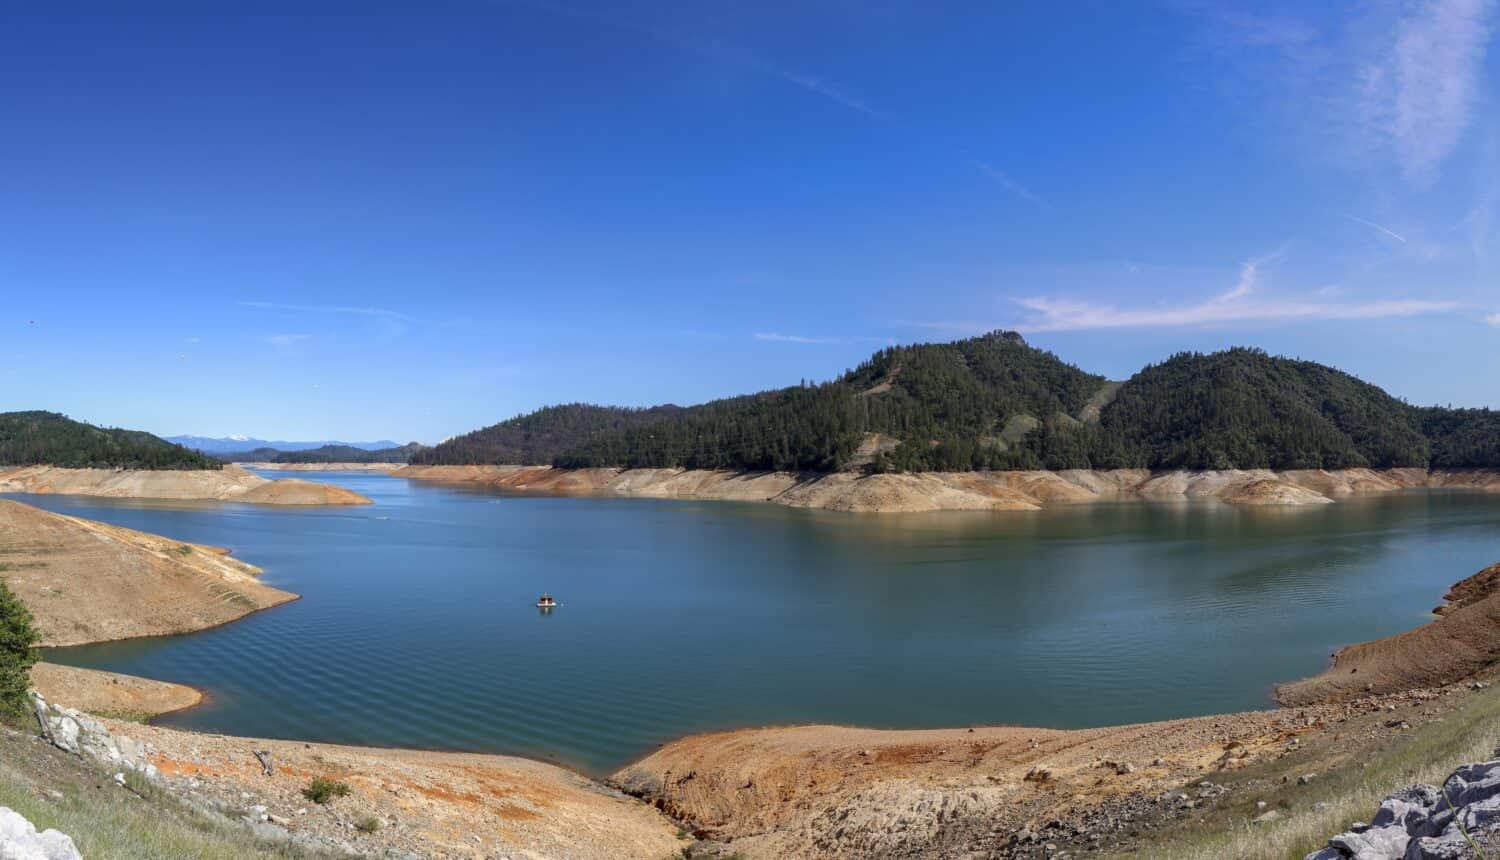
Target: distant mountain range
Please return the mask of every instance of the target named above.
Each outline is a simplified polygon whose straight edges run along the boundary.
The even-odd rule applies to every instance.
[[[328,445],[310,449],[283,451],[273,448],[257,448],[246,451],[217,453],[213,455],[228,462],[251,463],[394,463],[405,464],[414,453],[426,449],[421,443],[413,442],[403,446],[395,446],[374,450],[348,445]]]
[[[1339,469],[1357,467],[1500,468],[1500,411],[1414,406],[1335,368],[1243,347],[1211,354],[1181,353],[1115,383],[1030,346],[1014,331],[958,341],[887,348],[830,382],[795,386],[683,407],[671,405],[643,409],[574,404],[549,407],[453,438],[411,456],[414,464],[551,464],[556,466],[811,471],[945,471],[1036,469]]]
[[[347,442],[335,440],[297,441],[265,440],[245,436],[207,437],[187,435],[165,437],[167,441],[204,453],[214,455],[251,451],[255,449],[273,449],[279,452],[301,451],[333,446],[361,449],[371,451],[401,447],[399,442],[388,440]]]

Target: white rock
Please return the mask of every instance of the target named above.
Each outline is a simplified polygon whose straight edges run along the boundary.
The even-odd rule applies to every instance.
[[[70,837],[51,828],[39,834],[33,825],[22,815],[6,807],[0,807],[0,860],[82,860],[81,856]]]

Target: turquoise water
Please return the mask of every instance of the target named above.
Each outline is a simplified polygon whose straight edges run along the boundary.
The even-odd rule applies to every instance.
[[[596,772],[611,769],[678,735],[709,729],[815,721],[898,727],[1009,723],[1075,727],[1264,707],[1272,684],[1319,671],[1335,647],[1421,625],[1450,583],[1500,559],[1500,498],[1463,493],[1411,493],[1303,509],[1238,509],[1221,505],[1128,503],[1001,514],[848,515],[759,504],[493,495],[352,472],[306,476],[347,486],[377,501],[369,507],[296,510],[240,505],[173,505],[55,496],[18,497],[45,508],[235,550],[237,556],[266,569],[266,582],[304,595],[298,601],[201,634],[56,650],[47,659],[194,684],[211,692],[207,705],[162,720],[165,724],[219,732],[351,743],[505,752],[554,759]],[[548,616],[533,606],[542,590],[564,604]]]

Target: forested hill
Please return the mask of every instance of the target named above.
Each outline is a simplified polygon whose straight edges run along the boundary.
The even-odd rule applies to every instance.
[[[1018,334],[999,332],[959,342],[887,348],[832,382],[792,387],[686,407],[634,409],[579,405],[551,407],[461,436],[413,456],[412,462],[434,464],[517,463],[565,466],[671,467],[819,471],[859,468],[877,471],[1109,468],[1200,469],[1399,467],[1465,468],[1500,467],[1500,412],[1413,407],[1370,384],[1327,366],[1241,348],[1212,354],[1184,353],[1144,369],[1124,383],[1109,383],[1028,345]]]
[[[222,463],[145,432],[99,427],[70,419],[60,414],[42,411],[0,413],[0,466],[49,465],[74,468],[188,469],[220,469]]]
[[[954,343],[889,348],[832,382],[797,386],[687,407],[666,406],[643,410],[577,405],[551,407],[452,439],[414,457],[412,462],[438,464],[507,463],[554,464],[573,467],[601,466],[772,469],[832,471],[862,460],[873,460],[881,468],[949,469],[1030,467],[1036,461],[1023,442],[1028,432],[1041,423],[1074,422],[1106,380],[1065,363],[1052,354],[1031,348],[1015,333],[997,333]],[[929,440],[874,458],[859,449],[870,433],[898,440]]]

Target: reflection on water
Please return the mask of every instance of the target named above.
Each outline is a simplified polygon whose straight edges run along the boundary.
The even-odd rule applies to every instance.
[[[1479,494],[1410,492],[1302,509],[1237,509],[1214,503],[1121,503],[1030,512],[851,515],[758,504],[500,495],[371,475],[305,475],[344,484],[378,502],[360,509],[292,510],[234,505],[166,505],[38,495],[30,503],[192,541],[227,546],[304,600],[195,636],[66,649],[49,658],[208,687],[211,703],[164,722],[217,731],[359,743],[500,751],[555,757],[595,770],[610,768],[686,731],[809,720],[905,727],[1006,722],[1082,726],[1261,707],[1273,683],[1318,671],[1336,646],[1420,625],[1450,583],[1500,558],[1499,499]],[[544,591],[563,604],[549,613],[534,604]]]

